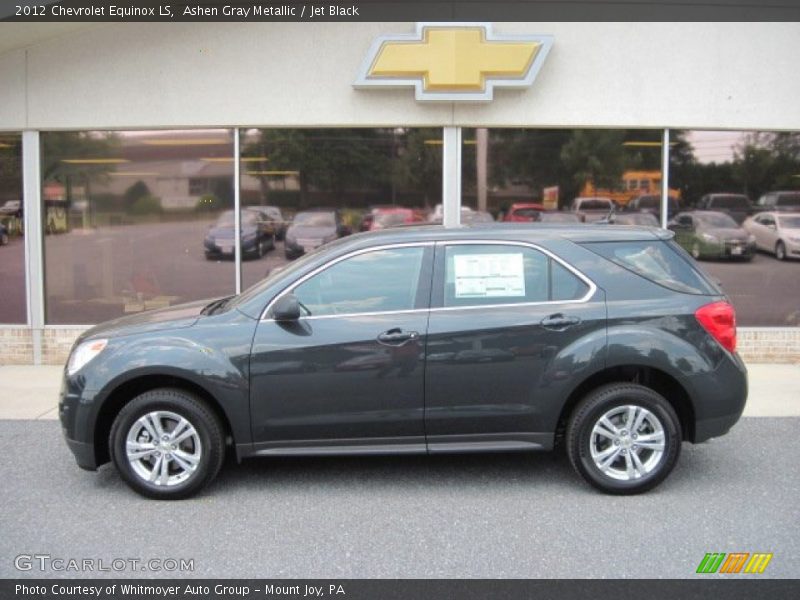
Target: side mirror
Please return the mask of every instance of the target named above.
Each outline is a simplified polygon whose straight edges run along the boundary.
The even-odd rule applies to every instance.
[[[290,293],[279,298],[275,303],[272,309],[273,318],[279,322],[297,321],[301,315],[300,305],[299,301],[295,295]]]

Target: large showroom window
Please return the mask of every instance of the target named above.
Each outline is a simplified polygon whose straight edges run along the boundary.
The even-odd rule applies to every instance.
[[[233,247],[234,168],[233,131],[218,129],[189,131],[46,132],[41,135],[46,322],[50,324],[92,324],[115,317],[200,299],[235,293],[235,264],[230,251]]]
[[[21,156],[21,136],[17,134],[0,133],[0,323],[9,324],[21,324],[26,322],[26,300],[23,207]]]
[[[800,133],[768,132],[670,130],[669,139],[668,195],[666,201],[667,223],[677,241],[724,290],[735,305],[740,326],[800,326],[800,188]],[[610,227],[622,225],[661,225],[663,130],[557,129],[464,129],[462,139],[462,223],[503,220],[520,223],[602,223]]]
[[[679,191],[680,213],[670,226],[676,232],[677,242],[698,259],[705,271],[722,286],[736,307],[738,324],[745,326],[800,326],[800,133],[779,132],[719,131],[675,131],[676,144],[671,151],[670,184]]]
[[[251,286],[273,270],[331,241],[353,233],[441,219],[442,171],[442,130],[437,128],[344,128],[310,129],[240,129],[240,178],[242,221],[254,214],[261,225],[243,226],[242,252],[243,287]],[[255,240],[265,240],[262,253]]]

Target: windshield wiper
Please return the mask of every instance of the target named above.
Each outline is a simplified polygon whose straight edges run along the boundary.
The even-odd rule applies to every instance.
[[[226,297],[213,301],[202,309],[201,314],[206,315],[212,315],[221,310],[227,305],[229,301],[236,297],[234,295]]]

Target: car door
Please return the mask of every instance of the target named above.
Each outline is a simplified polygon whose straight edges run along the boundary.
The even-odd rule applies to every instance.
[[[763,250],[768,244],[768,219],[767,215],[760,214],[753,217],[746,225],[746,230],[754,236],[756,240],[756,247]]]
[[[426,350],[426,401],[425,422],[429,452],[460,450],[548,447],[552,444],[554,427],[573,378],[588,370],[590,364],[601,364],[604,355],[606,310],[604,296],[591,281],[540,248],[517,242],[459,242],[438,244]]]
[[[301,278],[279,295],[294,294],[303,309],[303,316],[294,321],[278,322],[270,317],[270,307],[256,329],[251,356],[251,414],[253,437],[259,453],[280,453],[292,448],[320,449],[336,447],[338,452],[357,447],[361,452],[387,448],[424,451],[424,363],[423,358],[431,284],[433,245],[402,244],[359,251],[339,258]]]
[[[760,223],[761,235],[759,246],[765,250],[774,253],[776,244],[780,236],[778,231],[775,217],[770,214],[762,216]]]

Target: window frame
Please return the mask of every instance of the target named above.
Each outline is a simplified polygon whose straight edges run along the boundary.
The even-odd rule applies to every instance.
[[[530,306],[580,304],[589,302],[597,290],[597,285],[586,275],[563,259],[547,249],[537,244],[515,240],[482,239],[467,239],[463,240],[449,240],[436,242],[433,283],[430,308],[431,312],[438,311],[443,311],[510,308]],[[541,253],[550,259],[558,263],[588,286],[587,293],[579,299],[511,302],[506,303],[480,304],[465,306],[444,306],[444,295],[446,275],[446,248],[452,246],[465,246],[467,245],[490,245],[518,247],[528,248]],[[548,274],[548,282],[551,286],[550,278],[552,275]]]
[[[301,315],[300,320],[310,320],[340,318],[349,318],[361,316],[373,316],[391,314],[404,314],[425,311],[429,311],[429,305],[433,273],[433,252],[434,242],[419,241],[373,246],[351,251],[332,259],[303,275],[281,290],[268,304],[262,314],[260,321],[274,321],[272,314],[272,308],[279,299],[288,294],[293,293],[295,289],[310,279],[339,263],[354,257],[369,253],[400,248],[410,248],[419,247],[423,249],[423,253],[415,302],[415,307],[410,309],[382,311],[371,311],[322,315]],[[428,298],[428,306],[418,306],[423,298]]]

